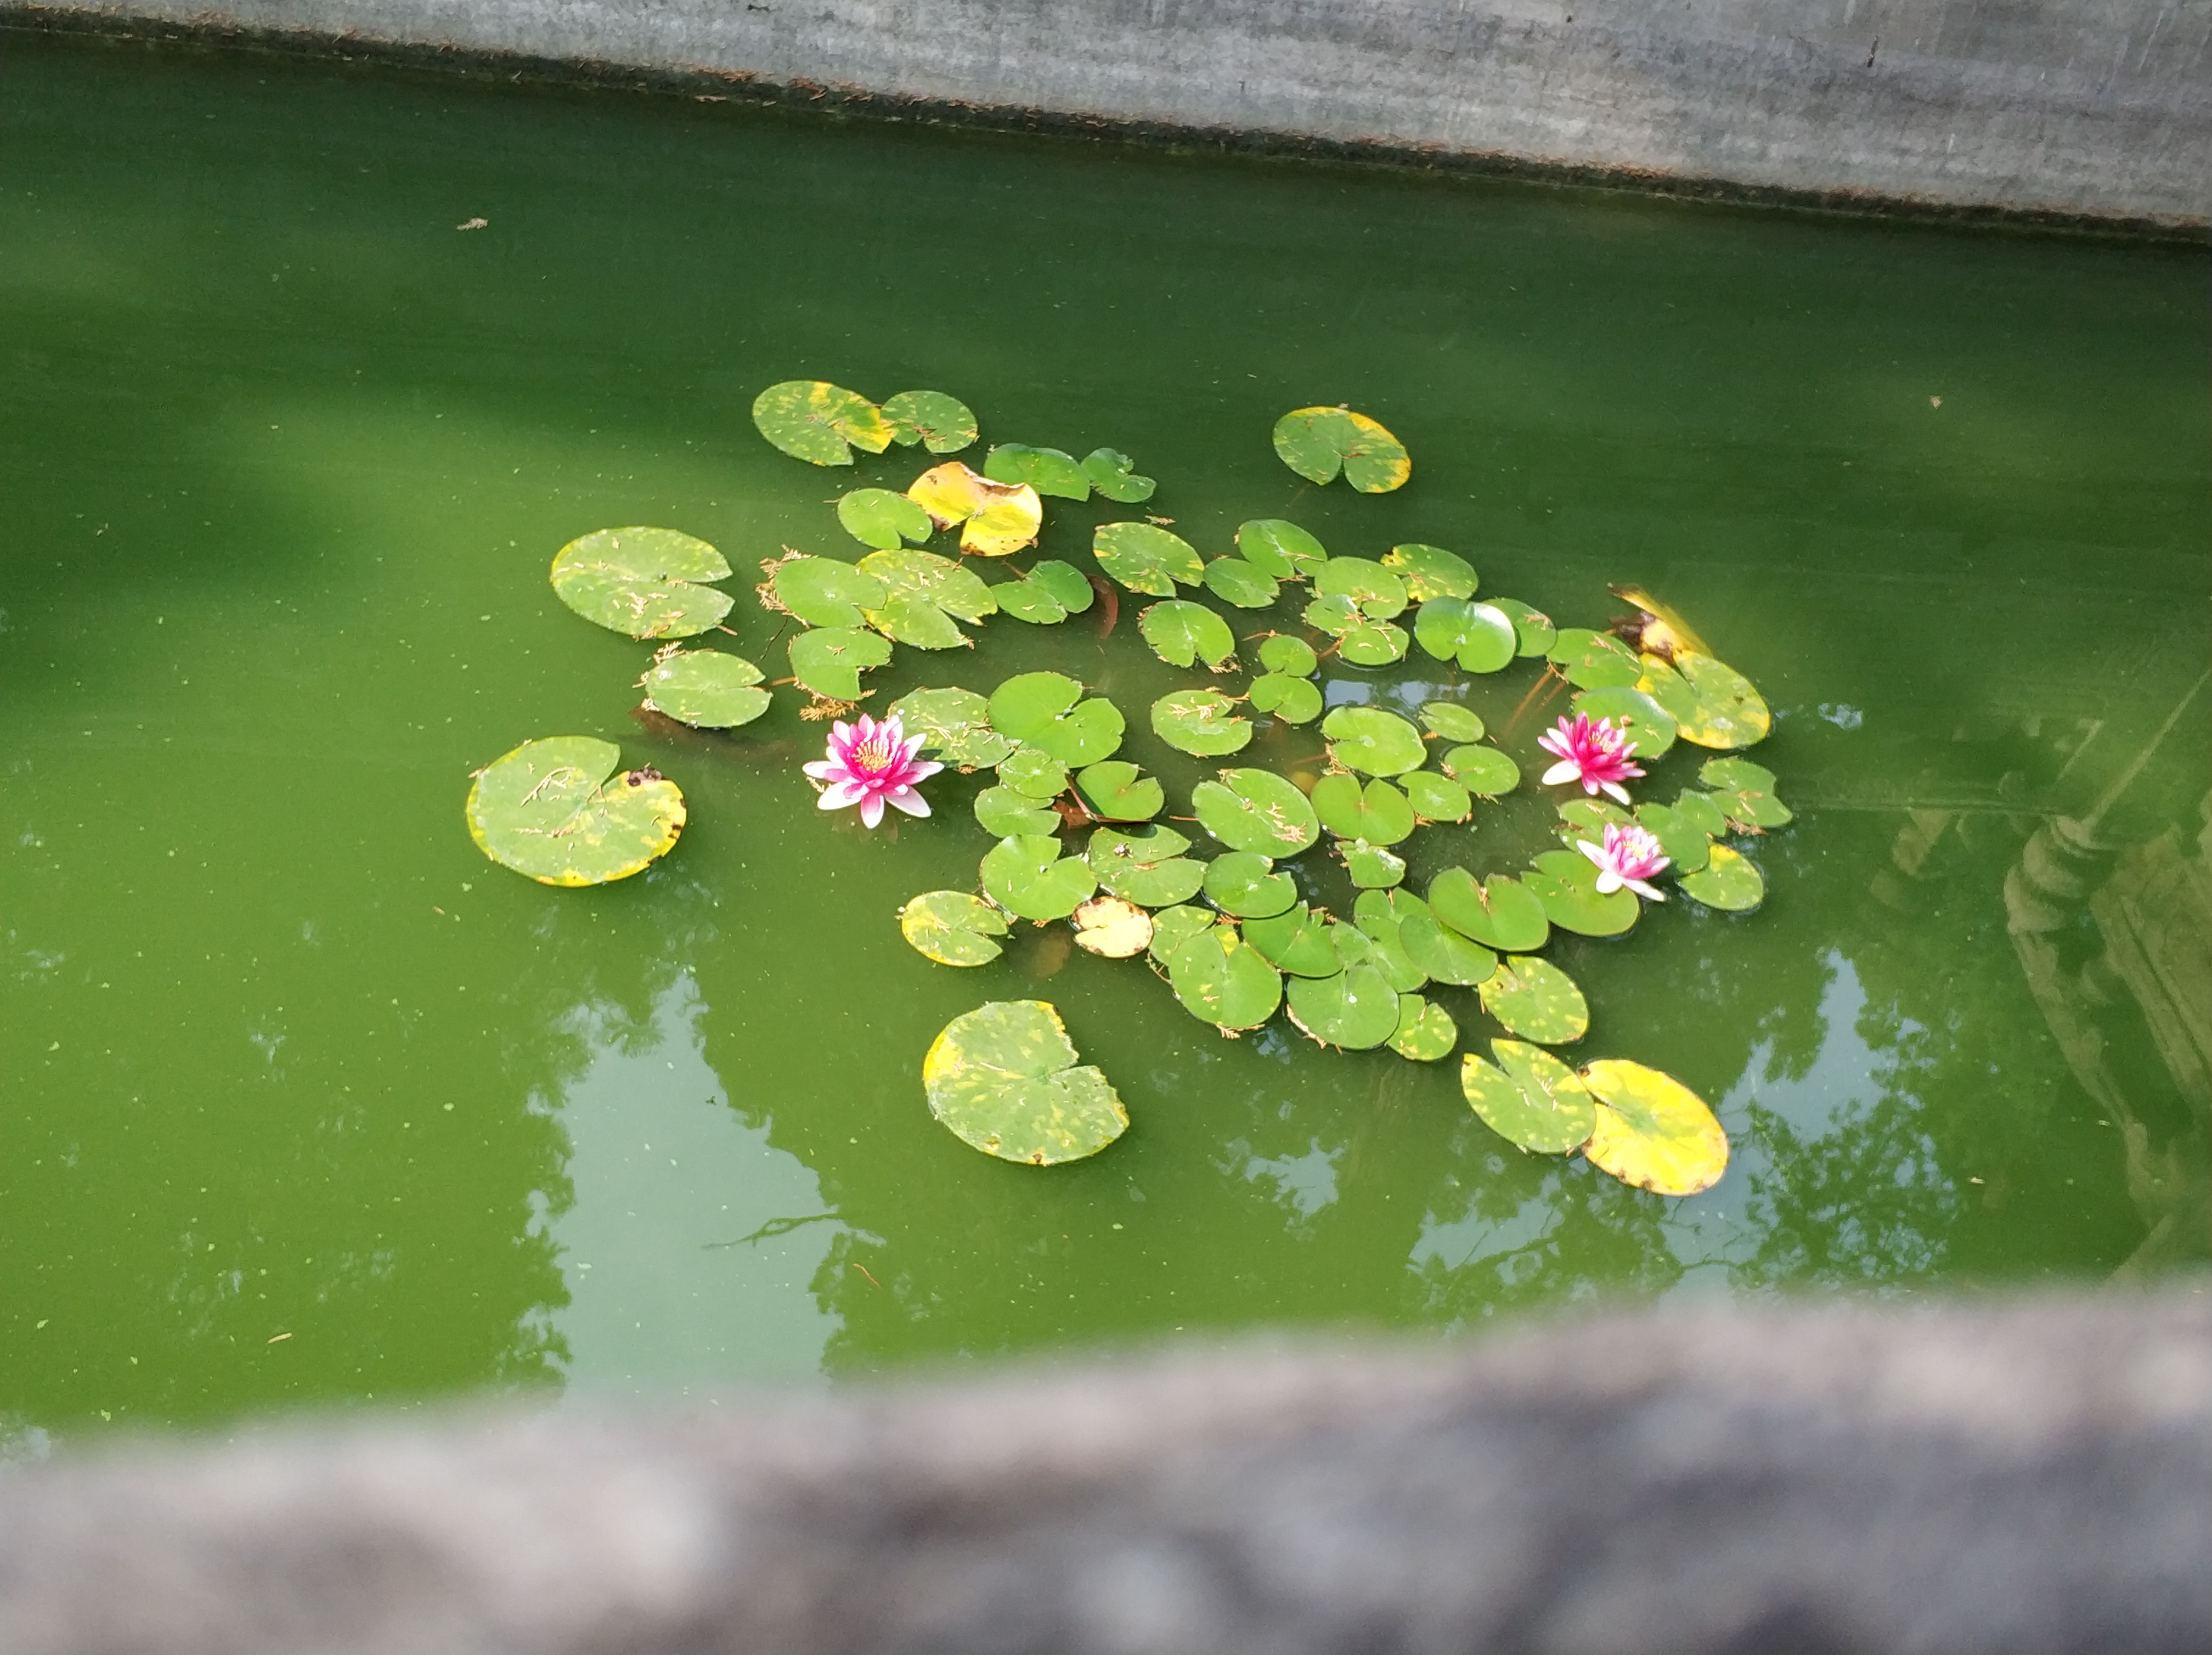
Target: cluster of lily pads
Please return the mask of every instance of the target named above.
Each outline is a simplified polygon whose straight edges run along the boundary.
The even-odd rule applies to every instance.
[[[920,894],[898,916],[907,940],[943,965],[986,965],[1016,922],[1068,923],[1087,952],[1149,961],[1188,1013],[1234,1037],[1284,1015],[1321,1045],[1438,1062],[1460,1047],[1460,1019],[1439,990],[1461,990],[1505,1032],[1461,1069],[1468,1102],[1501,1135],[1533,1152],[1576,1152],[1631,1184],[1678,1196],[1709,1187],[1727,1164],[1726,1137],[1705,1104],[1668,1075],[1624,1059],[1570,1067],[1549,1050],[1583,1037],[1590,1010],[1577,984],[1540,952],[1555,932],[1610,938],[1631,928],[1662,876],[1706,908],[1745,912],[1765,895],[1759,868],[1726,840],[1788,823],[1771,773],[1745,758],[1715,757],[1669,801],[1633,800],[1626,785],[1680,742],[1725,754],[1762,739],[1771,720],[1756,690],[1650,593],[1620,588],[1638,612],[1609,631],[1560,627],[1528,603],[1483,596],[1474,567],[1443,547],[1406,543],[1376,558],[1332,555],[1306,530],[1279,518],[1243,523],[1231,554],[1208,559],[1158,519],[1106,522],[1093,532],[1094,574],[1057,557],[1010,562],[1036,545],[1046,496],[1140,503],[1155,490],[1125,454],[1004,444],[989,448],[980,472],[956,459],[930,465],[904,491],[862,487],[836,502],[836,523],[866,551],[851,560],[789,551],[763,563],[758,601],[795,624],[787,655],[807,715],[835,721],[825,758],[806,765],[824,808],[930,814],[920,785],[944,769],[992,772],[972,811],[988,839],[975,889]],[[1164,784],[1120,754],[1129,719],[1112,701],[1060,672],[1021,672],[986,691],[957,685],[918,689],[870,717],[864,676],[891,661],[896,646],[949,651],[991,616],[1048,626],[1117,599],[1115,588],[1151,598],[1134,630],[1164,662],[1219,676],[1242,668],[1237,636],[1216,607],[1273,611],[1293,593],[1303,631],[1261,628],[1255,671],[1235,692],[1205,683],[1159,697],[1146,716],[1164,743],[1203,758],[1242,752],[1261,721],[1319,725],[1328,767],[1297,781],[1261,767],[1229,767],[1196,785],[1170,826]],[[681,793],[652,770],[622,771],[611,743],[563,737],[527,744],[479,772],[467,806],[471,831],[492,858],[550,884],[595,884],[636,872],[672,847],[684,819]],[[1127,1129],[1127,1110],[1044,1001],[993,1001],[948,1025],[924,1062],[924,1084],[937,1118],[987,1153],[1040,1165],[1096,1153]],[[1449,867],[1414,893],[1402,849],[1417,831],[1464,824],[1523,778],[1474,709],[1436,699],[1409,717],[1376,704],[1323,708],[1322,657],[1371,669],[1416,649],[1472,676],[1526,667],[1572,701],[1542,745],[1558,758],[1540,783],[1569,786],[1553,849],[1513,873]],[[641,641],[690,640],[719,628],[732,604],[720,551],[676,530],[629,527],[584,536],[554,559],[555,591],[586,618]],[[763,392],[752,411],[761,434],[793,458],[831,466],[900,445],[956,454],[979,441],[973,412],[942,392],[905,392],[880,404],[823,381],[789,381]],[[1376,422],[1346,409],[1306,408],[1277,422],[1275,451],[1301,477],[1378,494],[1403,485],[1412,469],[1404,447]],[[761,668],[726,651],[665,642],[641,678],[648,709],[701,728],[742,726],[770,704]],[[1311,906],[1285,867],[1327,844],[1358,891],[1347,915]],[[924,549],[934,537],[957,533],[956,557]]]

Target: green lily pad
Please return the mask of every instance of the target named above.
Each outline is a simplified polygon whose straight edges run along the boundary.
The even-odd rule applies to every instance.
[[[923,1081],[933,1116],[969,1146],[1003,1160],[1047,1166],[1089,1157],[1114,1141],[1128,1127],[1127,1110],[1100,1069],[1079,1062],[1056,1009],[1048,1001],[993,1001],[953,1019],[937,1037],[924,1060]]]
[[[1401,994],[1399,1026],[1387,1044],[1401,1056],[1417,1062],[1435,1062],[1447,1057],[1457,1044],[1458,1027],[1448,1012],[1417,994]]]
[[[704,649],[663,653],[641,680],[646,693],[645,705],[683,723],[702,728],[730,728],[750,722],[767,709],[772,699],[769,691],[757,687],[764,674],[752,663],[735,655]]]
[[[1004,837],[981,860],[981,879],[986,895],[1008,913],[1038,922],[1066,918],[1097,887],[1095,877],[1085,861],[1061,855],[1059,840],[1048,835],[1018,835]]]
[[[1402,774],[1398,779],[1419,820],[1428,823],[1459,823],[1467,820],[1473,812],[1468,789],[1455,781],[1427,770],[1417,770]]]
[[[1424,650],[1435,659],[1453,661],[1463,670],[1479,673],[1497,672],[1516,658],[1517,638],[1510,619],[1493,605],[1449,597],[1434,597],[1423,603],[1414,620],[1414,636]]]
[[[1181,905],[1159,910],[1153,915],[1154,935],[1148,951],[1154,962],[1165,969],[1176,949],[1193,937],[1211,929],[1217,922],[1217,916],[1206,910],[1193,906]]]
[[[1133,459],[1108,447],[1093,450],[1082,462],[1082,468],[1093,490],[1102,497],[1120,503],[1137,503],[1151,498],[1157,486],[1155,479],[1133,473]]]
[[[1690,788],[1680,794],[1673,808],[1683,824],[1715,838],[1725,836],[1730,830],[1729,818],[1723,810],[1720,800],[1713,794]]]
[[[1239,526],[1235,539],[1240,556],[1270,575],[1283,581],[1304,580],[1328,559],[1320,541],[1304,529],[1285,520],[1252,520]]]
[[[1653,801],[1638,806],[1635,816],[1636,822],[1655,836],[1671,863],[1670,871],[1679,877],[1697,872],[1708,865],[1711,847],[1711,837],[1692,823],[1686,812]]]
[[[1001,839],[1018,837],[1046,837],[1055,833],[1062,824],[1058,812],[1030,796],[1007,787],[995,786],[983,789],[976,797],[973,808],[975,819],[987,833]]]
[[[881,606],[886,591],[883,581],[841,560],[793,553],[763,565],[768,576],[763,598],[764,606],[782,610],[811,626],[856,628],[866,624],[866,611]]]
[[[906,735],[921,734],[925,737],[924,748],[946,764],[966,771],[994,767],[1014,751],[1016,741],[989,727],[988,702],[975,691],[956,686],[916,690],[890,705],[887,715],[900,719]]]
[[[1581,990],[1566,973],[1540,958],[1508,957],[1476,989],[1485,1010],[1513,1034],[1547,1046],[1578,1041],[1589,1030],[1589,1006]]]
[[[1317,406],[1292,411],[1276,422],[1273,439],[1276,453],[1291,471],[1316,484],[1327,484],[1341,474],[1355,490],[1372,494],[1395,490],[1410,478],[1411,464],[1407,450],[1389,431],[1369,417],[1344,409]]]
[[[1091,492],[1090,479],[1075,457],[1058,449],[1007,443],[993,447],[987,456],[982,473],[993,481],[1010,484],[1029,484],[1039,494],[1080,501],[1086,500]]]
[[[1182,751],[1200,757],[1223,756],[1237,751],[1249,742],[1253,729],[1249,721],[1235,715],[1235,703],[1222,692],[1212,690],[1188,690],[1170,693],[1153,703],[1150,715],[1153,730],[1163,740]]]
[[[1560,667],[1571,683],[1583,690],[1633,686],[1644,677],[1644,669],[1632,652],[1610,636],[1585,628],[1560,629],[1548,652],[1550,660]]]
[[[1313,572],[1311,588],[1316,598],[1348,598],[1364,616],[1372,620],[1389,620],[1401,613],[1409,605],[1406,583],[1391,569],[1373,560],[1357,557],[1334,557]]]
[[[1069,781],[1069,768],[1061,761],[1042,750],[1024,745],[1019,746],[996,767],[1000,784],[1038,802],[1051,802],[1066,789]]]
[[[1584,839],[1601,845],[1604,828],[1608,825],[1627,826],[1633,819],[1625,809],[1603,797],[1579,796],[1563,800],[1557,806],[1564,836],[1571,842]]]
[[[1337,657],[1341,660],[1358,666],[1379,667],[1404,660],[1410,642],[1405,630],[1393,623],[1361,620],[1354,621],[1337,634]]]
[[[1087,578],[1072,566],[1058,560],[1045,560],[1036,564],[1028,574],[990,588],[1002,612],[1030,624],[1058,624],[1070,615],[1086,611],[1096,599]]]
[[[1170,984],[1181,1002],[1194,1017],[1228,1031],[1249,1030],[1263,1025],[1281,1004],[1284,983],[1280,974],[1229,924],[1218,924],[1196,934],[1176,948],[1167,961]]]
[[[1298,977],[1325,977],[1339,974],[1345,967],[1331,938],[1330,922],[1303,904],[1296,904],[1278,915],[1245,920],[1242,931],[1247,941],[1284,973]]]
[[[1492,875],[1479,884],[1465,868],[1451,867],[1438,873],[1430,885],[1426,899],[1436,918],[1460,934],[1486,947],[1504,952],[1529,952],[1545,945],[1551,925],[1540,898],[1529,887],[1507,875]]]
[[[1271,858],[1256,853],[1240,850],[1227,852],[1206,864],[1203,886],[1206,896],[1224,912],[1249,920],[1273,916],[1288,911],[1297,904],[1297,885],[1288,876],[1273,871]]]
[[[1383,563],[1398,572],[1404,581],[1409,599],[1417,604],[1438,597],[1462,599],[1472,598],[1479,587],[1478,573],[1465,559],[1440,547],[1417,543],[1396,545],[1382,559]]]
[[[1100,525],[1094,532],[1094,555],[1105,574],[1128,589],[1158,597],[1173,597],[1176,585],[1196,586],[1203,581],[1203,564],[1196,551],[1179,537],[1156,525],[1140,522],[1119,522]]]
[[[1176,599],[1147,606],[1139,616],[1139,630],[1146,641],[1164,662],[1187,668],[1201,660],[1213,672],[1225,672],[1237,664],[1237,642],[1227,624],[1216,612],[1195,602]]]
[[[1794,818],[1793,813],[1775,794],[1775,774],[1746,758],[1709,760],[1699,770],[1699,781],[1712,790],[1712,801],[1733,824],[1747,831],[1763,831],[1785,825]]]
[[[1314,599],[1304,605],[1300,617],[1304,624],[1338,639],[1348,630],[1366,624],[1355,599],[1341,593]]]
[[[998,611],[991,588],[971,569],[954,560],[918,550],[872,551],[860,561],[859,570],[884,582],[885,595],[880,606],[865,611],[870,626],[895,641],[927,650],[965,647],[971,642],[955,623],[955,618],[975,623]]]
[[[1400,1014],[1397,994],[1377,967],[1363,963],[1327,977],[1291,977],[1285,994],[1291,1017],[1303,1031],[1320,1043],[1347,1050],[1370,1050],[1384,1044],[1396,1033]]]
[[[1261,666],[1269,673],[1299,678],[1308,678],[1318,669],[1318,658],[1311,646],[1292,634],[1273,634],[1261,642],[1258,654]]]
[[[1045,559],[1035,564],[1025,577],[1026,582],[1043,589],[1069,614],[1087,612],[1097,599],[1088,577],[1073,565],[1059,559]]]
[[[1686,653],[1678,654],[1672,667],[1655,655],[1641,659],[1642,686],[1679,723],[1681,739],[1696,745],[1723,750],[1746,748],[1764,739],[1771,727],[1771,713],[1753,685],[1733,668],[1708,655]]]
[[[574,735],[526,742],[477,773],[465,804],[465,817],[474,841],[489,859],[545,885],[570,887],[605,884],[639,873],[673,847],[687,818],[684,802],[678,786],[648,768],[617,773],[621,751],[613,743]]]
[[[1442,740],[1456,744],[1471,744],[1481,740],[1486,733],[1485,721],[1471,709],[1455,703],[1433,702],[1423,705],[1419,715],[1421,722]]]
[[[1274,602],[1281,589],[1276,578],[1242,558],[1223,557],[1206,563],[1203,579],[1207,590],[1235,606],[1253,609],[1265,608]]]
[[[1611,718],[1618,727],[1625,727],[1635,743],[1634,758],[1644,764],[1663,756],[1674,745],[1678,732],[1677,721],[1656,699],[1636,688],[1619,685],[1583,691],[1572,699],[1571,711],[1588,715],[1592,721]]]
[[[1404,995],[1426,984],[1429,977],[1402,946],[1400,923],[1380,900],[1384,892],[1370,888],[1360,892],[1354,928],[1370,945],[1366,958],[1356,963],[1372,964],[1382,972],[1395,991]],[[1331,933],[1333,942],[1343,934],[1339,931]]]
[[[1075,778],[1077,792],[1086,809],[1095,817],[1106,821],[1143,821],[1157,816],[1164,805],[1164,791],[1158,779],[1143,776],[1136,764],[1118,758],[1085,767]]]
[[[931,960],[951,966],[977,967],[1000,957],[1002,946],[995,939],[1007,935],[1008,923],[998,910],[968,892],[939,890],[913,898],[898,911],[902,933],[911,946]]]
[[[1492,605],[1508,616],[1516,629],[1517,654],[1523,658],[1546,657],[1556,640],[1557,630],[1550,618],[1522,601],[1508,598],[1492,598]]]
[[[1433,981],[1462,986],[1476,986],[1487,980],[1497,968],[1497,955],[1487,948],[1458,935],[1425,910],[1406,916],[1399,923],[1400,940],[1408,957]]]
[[[1000,684],[988,703],[991,723],[1004,734],[1045,751],[1074,768],[1106,760],[1119,746],[1127,725],[1119,709],[1105,697],[1084,698],[1082,685],[1062,673],[1042,672],[1018,675]]]
[[[1747,912],[1759,907],[1765,894],[1763,876],[1757,866],[1729,846],[1717,844],[1711,847],[1707,865],[1702,869],[1682,875],[1679,884],[1689,896],[1709,908],[1731,912]]]
[[[1574,850],[1541,852],[1534,860],[1534,869],[1522,877],[1528,888],[1537,895],[1550,922],[1558,928],[1583,935],[1600,937],[1619,935],[1633,927],[1640,913],[1640,901],[1635,894],[1623,888],[1601,895],[1595,888],[1599,871],[1589,859]]]
[[[1311,807],[1323,825],[1341,839],[1384,845],[1398,843],[1411,836],[1418,823],[1407,794],[1388,780],[1375,779],[1363,785],[1357,776],[1334,771],[1318,779],[1311,794]]]
[[[841,524],[852,537],[874,550],[896,550],[907,544],[919,545],[927,540],[934,531],[933,520],[924,509],[902,492],[872,486],[847,492],[836,503],[836,514]]]
[[[1492,1041],[1498,1067],[1470,1053],[1462,1060],[1462,1092],[1477,1115],[1499,1135],[1525,1149],[1558,1154],[1579,1147],[1588,1141],[1595,1125],[1595,1102],[1579,1076],[1547,1052],[1514,1041]]]
[[[1724,1130],[1704,1100],[1665,1073],[1627,1061],[1607,1059],[1587,1064],[1580,1078],[1596,1102],[1593,1133],[1583,1151],[1591,1164],[1630,1184],[1662,1196],[1684,1196],[1698,1193],[1717,1182],[1725,1171],[1729,1152]]]
[[[1247,700],[1255,711],[1267,713],[1291,724],[1306,724],[1322,714],[1324,701],[1319,687],[1309,678],[1268,672],[1255,678],[1247,691]]]
[[[1419,769],[1427,753],[1419,730],[1402,716],[1377,707],[1352,705],[1340,707],[1329,712],[1322,727],[1334,760],[1345,768],[1373,776],[1389,776]]]
[[[1407,862],[1394,853],[1363,839],[1341,841],[1337,848],[1354,885],[1364,890],[1382,889],[1399,885],[1407,873]]]
[[[757,395],[751,410],[753,421],[763,436],[783,453],[820,466],[850,465],[855,447],[869,453],[880,453],[894,441],[894,429],[877,405],[854,392],[822,381],[794,380],[774,384]]]
[[[1295,856],[1311,847],[1319,839],[1319,823],[1309,799],[1291,782],[1269,771],[1250,769],[1223,770],[1218,780],[1201,782],[1193,789],[1193,810],[1208,832],[1231,849],[1249,851],[1281,860]]]
[[[815,695],[833,701],[853,702],[862,698],[859,673],[889,662],[894,652],[890,642],[872,630],[848,627],[818,627],[799,633],[790,639],[787,653],[798,683]]]
[[[1085,858],[1100,885],[1113,894],[1149,908],[1162,908],[1186,903],[1201,888],[1206,871],[1204,864],[1184,855],[1191,842],[1170,828],[1155,827],[1139,834],[1102,828],[1092,834]]]
[[[880,412],[890,429],[893,440],[905,447],[921,443],[932,453],[942,454],[959,452],[974,443],[980,431],[975,416],[965,404],[947,393],[926,389],[899,392],[883,403]]]
[[[550,580],[557,596],[575,612],[605,628],[639,640],[694,636],[720,624],[734,602],[731,595],[700,583],[726,579],[733,571],[713,545],[678,531],[647,526],[597,531],[566,545],[552,561]]]
[[[1511,758],[1493,747],[1477,744],[1451,748],[1441,761],[1443,770],[1474,794],[1492,799],[1512,790],[1521,780],[1520,768]]]

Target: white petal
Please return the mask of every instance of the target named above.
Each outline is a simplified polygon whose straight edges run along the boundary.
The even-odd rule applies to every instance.
[[[882,795],[872,794],[862,800],[860,806],[860,815],[865,825],[872,829],[877,827],[882,820],[884,812],[884,800]]]
[[[1540,785],[1555,785],[1561,782],[1579,779],[1581,773],[1580,766],[1571,760],[1564,760],[1549,768],[1540,778]]]
[[[866,795],[866,788],[859,783],[848,781],[840,781],[823,791],[817,800],[818,809],[828,810],[844,808],[860,801]]]
[[[913,761],[927,739],[927,733],[907,738],[901,745],[904,758]]]
[[[1575,848],[1602,871],[1609,867],[1608,860],[1604,851],[1598,846],[1587,842],[1577,841]]]
[[[826,759],[807,763],[802,766],[803,772],[811,777],[827,782],[836,782],[848,779],[845,767],[837,761]]]
[[[885,795],[889,803],[909,816],[919,818],[931,815],[931,809],[926,799],[912,788],[907,786]]]
[[[1617,782],[1607,782],[1598,784],[1604,792],[1623,805],[1628,805],[1632,802],[1627,792]]]
[[[1601,867],[1595,880],[1595,891],[1601,895],[1610,894],[1621,889],[1625,883],[1618,873],[1609,867]]]
[[[910,765],[908,773],[910,782],[926,779],[939,773],[945,769],[944,764],[934,761],[919,761]]]
[[[1646,899],[1655,902],[1664,902],[1664,894],[1641,879],[1630,879],[1624,882],[1627,887]]]

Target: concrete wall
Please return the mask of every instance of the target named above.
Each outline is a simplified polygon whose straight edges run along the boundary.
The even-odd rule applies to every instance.
[[[1352,145],[1755,196],[2113,221],[2199,229],[2212,222],[2212,0],[63,0],[57,5],[5,8],[13,17],[162,21],[428,47],[830,86],[872,97],[1301,143]]]

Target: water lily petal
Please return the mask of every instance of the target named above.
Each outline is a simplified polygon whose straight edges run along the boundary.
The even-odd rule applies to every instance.
[[[860,813],[865,825],[872,829],[879,825],[884,815],[884,800],[880,794],[870,794],[861,800]]]
[[[1581,778],[1581,767],[1571,759],[1564,759],[1546,770],[1540,779],[1540,785],[1553,785]]]
[[[1603,848],[1588,842],[1577,841],[1575,848],[1601,870],[1610,866],[1611,860]]]
[[[863,800],[867,795],[867,790],[863,784],[850,781],[841,781],[830,787],[820,794],[817,802],[818,808],[827,810],[844,808]]]
[[[1599,782],[1593,782],[1585,778],[1585,790],[1589,793],[1594,793],[1601,789],[1623,805],[1629,805],[1632,802],[1629,794],[1618,782],[1609,781]],[[1638,771],[1632,773],[1642,774]]]
[[[804,773],[818,780],[833,782],[850,779],[842,762],[830,759],[805,763],[801,768]]]
[[[928,817],[932,812],[927,801],[914,788],[908,787],[891,791],[883,796],[890,804],[909,816],[919,818]]]
[[[1618,872],[1609,866],[1601,866],[1594,887],[1600,895],[1610,894],[1622,889],[1625,882]]]
[[[909,783],[923,780],[943,770],[945,767],[942,763],[935,761],[920,761],[910,765],[905,773]]]
[[[1664,894],[1644,880],[1632,879],[1622,881],[1626,887],[1648,900],[1655,902],[1662,902],[1666,899]],[[1599,884],[1602,886],[1603,882],[1601,878]]]

